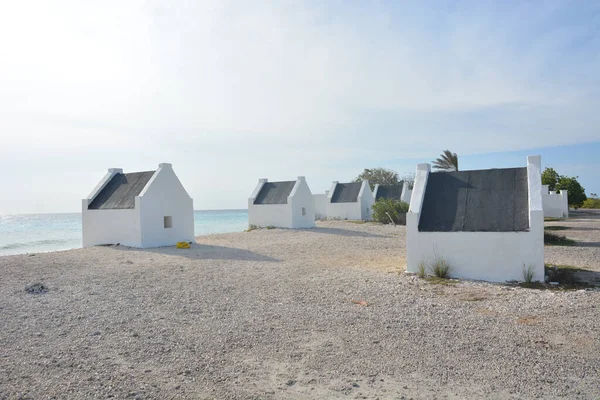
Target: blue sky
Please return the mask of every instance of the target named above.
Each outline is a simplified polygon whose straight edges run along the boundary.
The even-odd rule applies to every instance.
[[[526,156],[538,154],[542,156],[542,168],[554,168],[559,174],[569,176],[577,176],[579,181],[586,190],[587,194],[600,192],[600,156],[600,141],[580,144],[551,147],[542,147],[510,152],[476,154],[459,156],[459,165],[462,170],[517,167],[526,165]],[[401,175],[414,168],[415,163],[430,162],[437,157],[428,158],[424,157],[408,160],[399,160],[391,159],[384,162],[390,168],[401,171]]]
[[[600,192],[597,159],[600,131],[600,2],[566,1],[300,1],[294,2],[205,0],[201,2],[137,0],[96,2],[26,0],[4,4],[0,21],[0,182],[9,189],[0,196],[0,214],[76,211],[108,167],[121,167],[128,171],[150,170],[162,162],[171,162],[199,209],[243,208],[258,178],[289,180],[304,174],[314,193],[325,191],[333,180],[351,180],[364,168],[382,166],[409,173],[417,162],[431,161],[446,147],[459,154],[462,168],[486,168],[524,165],[527,154],[542,154],[543,163],[566,175],[578,175],[587,192]]]

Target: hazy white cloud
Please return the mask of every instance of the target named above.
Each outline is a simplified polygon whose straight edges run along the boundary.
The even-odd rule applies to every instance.
[[[327,188],[331,180],[350,179],[363,168],[378,165],[383,160],[429,158],[448,147],[462,154],[515,150],[598,140],[600,38],[594,20],[600,13],[598,5],[555,2],[513,4],[478,2],[395,3],[373,1],[350,5],[346,2],[132,1],[80,2],[82,1],[14,1],[3,5],[0,17],[0,166],[14,166],[14,174],[1,179],[13,183],[11,194],[0,199],[0,213],[74,210],[108,167],[121,166],[128,170],[153,168],[161,161],[171,161],[196,200],[197,208],[242,207],[257,178],[286,179],[305,174],[316,192]]]

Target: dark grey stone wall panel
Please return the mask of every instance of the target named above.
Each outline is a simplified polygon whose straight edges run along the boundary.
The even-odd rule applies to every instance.
[[[284,181],[282,182],[266,182],[257,196],[254,202],[255,205],[278,204],[287,204],[289,195],[290,195],[296,182],[297,181]]]
[[[380,198],[396,200],[400,201],[403,187],[403,181],[399,181],[401,182],[397,185],[380,185],[377,191],[376,201],[380,199]]]
[[[526,231],[529,229],[527,168],[500,169],[430,173],[426,187],[419,225],[419,231],[435,231],[448,232],[452,231],[479,232],[497,232]]]
[[[92,201],[89,205],[87,209],[133,209],[135,206],[135,197],[138,196],[155,173],[155,171],[146,171],[124,174],[120,173],[115,175]]]
[[[338,183],[332,196],[331,203],[338,203],[357,202],[362,182],[353,182],[351,183]]]

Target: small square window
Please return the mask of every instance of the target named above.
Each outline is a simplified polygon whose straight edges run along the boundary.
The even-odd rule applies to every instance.
[[[306,210],[303,206],[302,208],[302,216],[305,216],[306,214]]]
[[[164,228],[172,228],[172,216],[164,216]]]

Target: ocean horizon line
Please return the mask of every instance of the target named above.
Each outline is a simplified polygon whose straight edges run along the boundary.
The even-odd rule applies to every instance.
[[[33,213],[29,213],[7,214],[0,214],[0,217],[24,216],[43,215],[64,215],[81,214],[80,210],[79,212],[53,212]],[[236,208],[234,209],[194,209],[194,212],[208,212],[229,211],[248,211],[248,208],[242,208],[240,209]]]

